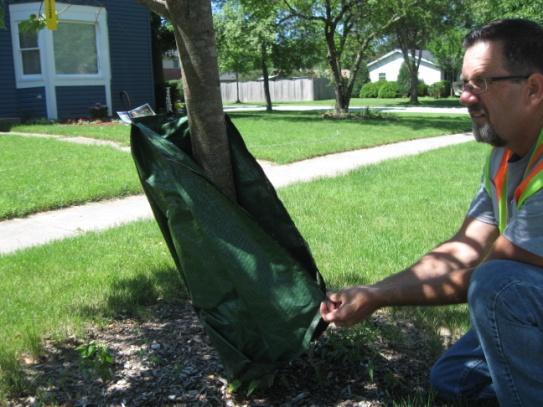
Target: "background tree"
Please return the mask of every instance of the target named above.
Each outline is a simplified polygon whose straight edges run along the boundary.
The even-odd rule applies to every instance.
[[[469,32],[466,28],[458,27],[452,27],[451,29],[447,30],[440,34],[433,37],[428,44],[428,48],[437,60],[438,64],[444,73],[444,79],[452,82],[458,79],[461,69],[464,51],[462,45],[464,36]]]
[[[252,69],[259,69],[262,80],[267,110],[272,111],[272,103],[269,83],[271,74],[282,75],[287,75],[296,70],[301,70],[313,67],[319,59],[322,53],[322,47],[318,40],[316,27],[308,22],[297,19],[289,19],[285,12],[285,6],[278,2],[264,2],[253,0],[223,0],[216,8],[215,21],[219,54],[219,63],[222,70],[232,72],[247,73]]]
[[[493,20],[509,17],[527,18],[542,24],[543,22],[543,0],[472,0],[469,4],[470,11],[474,18],[476,24],[481,25]]]
[[[404,9],[409,7],[414,0],[404,1],[401,7],[395,9],[379,7],[380,2],[371,0],[283,0],[293,17],[315,22],[320,25],[327,49],[327,60],[334,84],[336,101],[335,105],[336,113],[344,113],[348,111],[351,96],[354,83],[363,60],[371,47],[378,38],[404,15]],[[348,68],[349,76],[343,76],[344,68]],[[349,49],[357,49],[354,53],[345,52]]]
[[[182,0],[137,0],[147,6],[153,11],[171,22],[181,62],[183,85],[190,129],[192,137],[192,146],[196,161],[200,164],[212,182],[227,196],[234,200],[236,195],[233,179],[220,87],[216,45],[214,35],[211,7],[211,2],[207,0],[198,1]]]
[[[402,97],[408,97],[411,87],[411,75],[409,69],[407,65],[404,60],[401,66],[398,75],[397,79],[399,94]]]
[[[271,50],[271,45],[273,44],[276,26],[276,11],[273,3],[269,2],[261,2],[259,7],[253,7],[250,9],[246,5],[245,10],[250,21],[252,36],[252,41],[259,54],[258,62],[262,72],[263,86],[266,103],[266,111],[272,111],[272,106],[271,95],[269,87],[269,61]]]
[[[294,18],[290,18],[284,7],[277,10],[276,24],[277,28],[275,38],[271,48],[271,59],[275,72],[281,75],[288,75],[294,72],[302,73],[311,70],[316,66],[322,62],[325,54],[325,48],[320,35],[320,31],[318,25],[311,21]]]
[[[402,52],[404,58],[404,62],[410,75],[410,86],[409,90],[410,104],[418,104],[417,86],[418,82],[418,73],[422,57],[422,50],[427,48],[431,38],[452,23],[449,18],[449,14],[454,8],[455,2],[450,0],[420,0],[406,10],[406,15],[401,21],[393,24],[390,31],[395,38],[398,45]],[[387,7],[395,8],[400,6],[403,0],[396,0],[387,3]]]
[[[223,0],[216,3],[217,15],[216,20],[220,27],[218,39],[220,42],[219,49],[225,51],[220,53],[227,67],[236,69],[242,68],[246,72],[251,64],[256,68],[262,71],[263,87],[266,103],[266,110],[271,112],[272,108],[271,94],[269,88],[269,60],[276,27],[274,23],[275,13],[274,4],[269,2],[259,2],[248,0]],[[243,26],[243,31],[239,32],[235,25]],[[232,54],[228,55],[231,50]]]
[[[224,2],[219,12],[214,15],[214,25],[216,34],[220,72],[233,72],[236,76],[236,103],[240,103],[239,92],[239,75],[249,72],[255,66],[257,58],[250,40],[250,28],[246,16],[244,15],[240,2]]]

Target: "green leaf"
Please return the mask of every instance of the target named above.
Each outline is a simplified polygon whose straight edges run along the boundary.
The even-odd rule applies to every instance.
[[[236,393],[241,387],[242,386],[242,382],[239,380],[234,380],[228,384],[228,391],[232,393]]]

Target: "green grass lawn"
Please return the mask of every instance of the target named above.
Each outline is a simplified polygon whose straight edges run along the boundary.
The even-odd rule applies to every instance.
[[[342,120],[322,119],[321,112],[309,111],[296,111],[292,112],[278,111],[270,113],[255,111],[251,112],[231,112],[230,116],[242,135],[250,151],[259,159],[267,160],[279,163],[286,163],[331,153],[363,148],[405,140],[469,131],[471,127],[468,115],[448,114],[414,114],[408,113],[383,115],[382,119],[360,120]],[[35,125],[18,125],[12,128],[13,131],[88,137],[116,141],[123,145],[129,145],[129,127],[121,124],[104,126],[96,125],[87,125],[37,124]]]
[[[350,102],[350,107],[371,106],[369,107],[380,106],[411,106],[409,103],[409,98],[352,98]],[[459,98],[457,97],[440,98],[438,99],[426,96],[424,97],[419,97],[419,107],[460,107]],[[273,105],[293,105],[316,106],[335,106],[335,99],[324,99],[326,100],[310,101],[282,102],[272,102]],[[225,103],[226,106],[237,106],[250,105],[265,106],[265,103],[261,102],[246,102],[242,103]]]
[[[488,150],[487,146],[471,142],[363,168],[347,176],[291,186],[280,191],[280,195],[313,251],[317,262],[329,287],[333,289],[349,285],[373,283],[412,264],[416,259],[437,244],[451,236],[460,225],[479,184],[484,158]],[[454,329],[465,329],[469,323],[464,306],[456,307],[415,308],[421,320],[427,323]],[[411,314],[414,308],[407,308]]]
[[[99,324],[116,315],[135,316],[144,312],[143,307],[156,303],[157,299],[178,300],[186,297],[177,271],[155,222],[148,221],[130,224],[100,233],[89,233],[83,236],[25,250],[12,255],[0,256],[0,343],[0,404],[2,404],[2,391],[19,391],[23,385],[16,356],[25,351],[35,356],[40,354],[42,337],[64,338],[70,335],[80,335],[87,323]]]
[[[126,146],[130,145],[129,144],[130,126],[118,123],[98,124],[85,124],[85,125],[50,123],[38,123],[34,124],[20,124],[14,125],[10,130],[14,132],[45,134],[59,135],[69,137],[87,137],[96,139],[114,141]]]
[[[69,206],[74,204],[139,193],[141,189],[130,155],[105,147],[78,145],[54,140],[3,135],[0,139],[0,172],[3,176],[3,187],[0,192],[0,219],[24,216],[35,212]],[[411,114],[385,115],[381,118],[363,121],[322,119],[319,112],[247,112],[230,114],[234,122],[244,137],[250,151],[258,158],[276,162],[281,164],[326,154],[368,147],[411,139],[463,132],[470,129],[469,117],[462,115]],[[119,129],[123,130],[128,141],[128,129],[125,125],[97,126],[72,125],[74,135],[80,135],[76,130],[98,131],[96,138],[117,140]],[[58,133],[55,129],[64,128],[68,125],[48,125],[49,133]],[[27,131],[41,132],[44,125],[24,127]],[[112,133],[103,133],[104,129]]]
[[[35,212],[68,206],[79,203],[140,193],[141,188],[132,159],[129,154],[117,151],[109,147],[79,145],[47,139],[2,135],[0,139],[0,176],[2,180],[2,188],[0,188],[0,219],[23,216]]]
[[[483,145],[467,143],[363,168],[343,177],[296,185],[281,189],[279,193],[291,215],[309,244],[329,288],[333,289],[347,285],[372,283],[411,264],[416,258],[453,233],[460,223],[479,182],[482,163],[487,150]],[[40,353],[40,340],[45,336],[61,338],[73,333],[80,333],[87,323],[99,323],[120,313],[136,314],[159,298],[170,300],[184,298],[185,294],[165,244],[154,221],[143,221],[99,233],[93,233],[0,257],[0,370],[4,370],[4,385],[16,386],[17,379],[16,356],[24,352]],[[465,306],[454,307],[406,308],[393,311],[407,313],[430,331],[443,326],[453,329],[463,329],[469,324]]]
[[[344,120],[322,119],[319,112],[280,112],[271,113],[259,112],[238,112],[229,114],[243,137],[249,149],[257,158],[276,162],[282,164],[331,153],[370,147],[407,140],[470,131],[471,123],[467,115],[413,114],[385,114],[383,118],[367,120]]]

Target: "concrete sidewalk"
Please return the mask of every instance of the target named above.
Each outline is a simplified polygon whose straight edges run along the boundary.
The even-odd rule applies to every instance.
[[[24,218],[18,218],[0,222],[0,255],[37,245],[82,234],[86,232],[105,229],[152,216],[150,207],[144,194],[120,199],[98,202],[35,214]],[[365,149],[333,154],[284,165],[262,164],[265,173],[276,188],[299,182],[306,182],[318,178],[338,176],[360,167],[395,158],[412,155],[450,145],[474,140],[471,133],[419,139]]]
[[[458,107],[440,107],[418,106],[353,106],[349,107],[349,112],[357,112],[368,108],[375,111],[386,113],[428,113],[451,114],[468,114],[467,108],[459,105]],[[325,111],[334,110],[335,107],[331,105],[296,105],[273,105],[273,111]],[[264,111],[266,107],[255,105],[230,105],[224,107],[224,112]]]

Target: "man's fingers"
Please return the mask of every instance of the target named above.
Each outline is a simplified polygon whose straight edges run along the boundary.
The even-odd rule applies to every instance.
[[[341,294],[337,292],[332,292],[327,294],[328,301],[335,303],[341,303]]]

